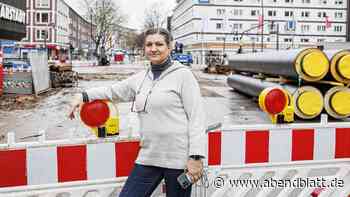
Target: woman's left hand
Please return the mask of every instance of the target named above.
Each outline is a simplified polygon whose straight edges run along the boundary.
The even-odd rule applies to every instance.
[[[194,184],[196,182],[202,177],[203,168],[203,164],[202,160],[198,160],[190,159],[187,162],[187,168],[188,172],[191,176]]]

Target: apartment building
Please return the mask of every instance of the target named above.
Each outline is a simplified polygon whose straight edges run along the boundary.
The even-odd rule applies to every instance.
[[[240,46],[245,50],[258,51],[262,50],[294,48],[306,46],[313,46],[321,44],[324,42],[344,42],[347,38],[347,25],[348,11],[347,0],[178,0],[177,5],[172,16],[171,27],[173,35],[176,41],[183,43],[185,47],[185,51],[191,52],[194,56],[194,61],[201,62],[205,53],[211,50],[215,52],[223,52],[229,55],[235,53]]]
[[[70,20],[69,25],[69,41],[72,46],[74,49],[74,54],[78,56],[91,56],[95,47],[94,43],[92,40],[91,34],[95,36],[96,29],[96,25],[92,24],[87,20],[75,11],[74,9],[70,8],[69,15]]]
[[[118,26],[116,30],[111,37],[109,47],[116,49],[120,49],[129,50],[129,51],[133,50],[132,47],[129,42],[131,42],[131,40],[129,39],[136,37],[136,36],[138,33],[136,29],[131,28],[123,26]]]
[[[67,53],[69,46],[69,6],[62,0],[27,0],[26,23],[26,36],[23,40],[17,44],[25,48],[47,48],[49,52],[48,51],[49,58],[57,58],[60,53]]]

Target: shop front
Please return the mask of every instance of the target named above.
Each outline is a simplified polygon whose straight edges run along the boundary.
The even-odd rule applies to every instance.
[[[29,66],[18,60],[8,63],[9,59],[14,59],[17,52],[15,45],[15,41],[19,41],[26,36],[26,0],[0,0],[0,64],[0,96],[7,89],[9,84],[14,87],[24,87],[25,80],[17,79],[15,71],[13,68],[21,67],[26,68]],[[24,69],[20,69],[21,73]],[[8,72],[12,72],[10,76]],[[6,65],[5,70],[4,67],[5,63]],[[14,67],[8,67],[9,65]]]

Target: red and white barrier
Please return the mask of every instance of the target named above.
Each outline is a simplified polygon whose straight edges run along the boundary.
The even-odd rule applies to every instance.
[[[305,124],[301,125],[285,127],[271,126],[264,126],[252,128],[239,127],[228,130],[212,132],[208,134],[208,165],[240,165],[252,163],[272,163],[287,162],[307,160],[328,160],[340,158],[350,158],[350,125],[339,123],[339,125],[335,124],[331,125],[310,127]]]
[[[218,169],[223,172],[232,171],[231,175],[237,174],[237,178],[246,173],[252,173],[252,177],[262,177],[262,169],[267,169],[266,174],[273,170],[277,177],[283,177],[285,173],[304,165],[304,169],[298,172],[299,176],[306,175],[302,171],[308,172],[317,165],[321,166],[320,162],[325,162],[322,166],[333,166],[326,161],[331,161],[341,169],[345,169],[344,173],[336,173],[340,178],[347,177],[349,161],[341,158],[350,158],[350,123],[323,123],[321,124],[257,125],[239,125],[208,133],[208,167],[209,173],[214,174]],[[139,142],[137,138],[125,138],[89,139],[57,141],[47,141],[39,136],[39,142],[23,143],[14,143],[14,135],[9,135],[7,144],[0,144],[0,196],[19,191],[33,191],[42,190],[53,191],[56,185],[67,189],[82,185],[99,186],[105,181],[107,185],[119,180],[119,178],[128,176],[133,166],[139,150]],[[317,193],[321,196],[326,196],[333,191],[349,194],[350,188],[340,190],[332,189],[316,190],[308,188],[302,192],[306,194]],[[259,196],[269,196],[271,189],[262,189]],[[243,188],[239,190],[242,194],[237,196],[243,196],[252,189]],[[287,188],[282,191],[289,194],[293,191]],[[219,190],[214,190],[215,196],[221,195]],[[201,192],[211,190],[205,187]],[[282,162],[283,166],[278,167]],[[256,174],[254,170],[257,167]]]
[[[131,141],[127,142],[114,142],[86,144],[68,145],[63,145],[43,147],[30,147],[22,149],[10,150],[0,150],[0,187],[5,187],[59,183],[74,181],[106,179],[128,176],[132,168],[138,153],[139,145],[139,141]]]

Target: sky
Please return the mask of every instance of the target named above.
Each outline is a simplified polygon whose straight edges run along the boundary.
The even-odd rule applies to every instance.
[[[162,2],[166,8],[170,9],[171,10],[175,7],[176,3],[175,0],[113,0],[119,5],[120,5],[122,12],[127,15],[128,19],[127,18],[128,22],[124,25],[131,28],[140,29],[141,29],[143,23],[144,13],[145,9],[149,7],[152,3],[157,2]],[[65,0],[71,7],[79,13],[79,14],[84,15],[84,11],[85,9],[84,5],[83,0]]]

